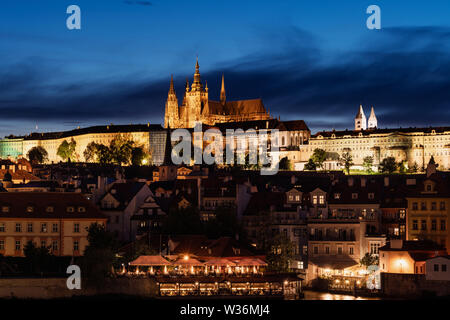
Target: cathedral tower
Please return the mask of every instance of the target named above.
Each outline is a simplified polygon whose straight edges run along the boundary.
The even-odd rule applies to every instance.
[[[361,104],[358,113],[355,118],[355,131],[357,131],[366,130],[367,126],[366,119],[362,105]]]
[[[376,129],[378,127],[377,124],[377,119],[374,110],[373,106],[372,106],[370,115],[368,121],[368,129]]]
[[[165,128],[172,127],[177,127],[179,119],[178,101],[176,95],[174,87],[173,76],[172,74],[170,84],[170,88],[168,93],[168,97],[166,102],[165,111],[165,117],[164,126]]]

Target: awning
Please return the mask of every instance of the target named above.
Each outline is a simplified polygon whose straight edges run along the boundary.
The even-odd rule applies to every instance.
[[[319,258],[310,258],[308,263],[311,263],[321,268],[328,269],[337,270],[341,270],[358,265],[360,264],[356,261],[352,259],[337,259],[335,260]]]
[[[157,255],[153,256],[141,256],[139,257],[135,260],[129,263],[130,265],[137,266],[163,266],[172,265],[171,263],[161,256],[160,255]]]
[[[205,263],[205,265],[212,266],[234,266],[236,265],[234,262],[224,258],[212,258],[214,259],[207,260]]]
[[[183,258],[178,259],[177,261],[173,262],[174,265],[189,266],[202,266],[205,264],[194,258],[188,257],[190,258],[181,257]]]

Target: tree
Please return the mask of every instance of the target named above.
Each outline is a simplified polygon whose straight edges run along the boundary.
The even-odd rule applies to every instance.
[[[70,162],[70,159],[74,157],[75,153],[76,143],[73,137],[69,143],[65,140],[60,144],[57,150],[57,155],[63,159],[65,162],[66,160]]]
[[[382,173],[386,173],[390,174],[396,171],[397,167],[397,164],[394,157],[390,157],[383,159],[380,163],[379,167],[379,171]]]
[[[235,207],[224,207],[223,206],[215,208],[215,217],[207,221],[205,225],[205,232],[209,238],[217,238],[222,236],[235,237],[236,235],[243,236],[243,232],[239,223],[236,215],[236,211]]]
[[[279,169],[282,170],[292,170],[292,162],[287,158],[289,157],[285,157],[281,159],[279,163]]]
[[[98,155],[97,157],[98,149],[98,144],[94,142],[90,142],[83,153],[84,157],[86,162],[97,162],[98,160]]]
[[[327,153],[325,150],[321,149],[315,149],[311,157],[312,160],[318,168],[323,169],[323,164],[324,162],[327,158]]]
[[[132,165],[138,166],[148,164],[149,160],[149,154],[144,151],[143,147],[139,146],[141,147],[134,147],[131,152],[131,161]]]
[[[363,159],[363,166],[366,170],[367,173],[372,173],[373,171],[372,169],[374,160],[372,156],[368,156]]]
[[[106,231],[105,227],[101,224],[93,223],[87,228],[88,234],[88,241],[89,243],[84,252],[84,261],[83,259],[85,273],[90,284],[95,285],[101,285],[107,276],[110,275],[111,271],[116,259],[115,254],[118,247],[118,242],[115,236],[112,232]]]
[[[304,168],[305,170],[316,171],[317,169],[317,167],[313,160],[311,158],[307,161],[309,162],[305,164]]]
[[[407,162],[405,161],[400,161],[397,165],[397,167],[399,171],[401,174],[405,174],[406,173],[408,169],[407,168]]]
[[[419,171],[419,167],[417,163],[418,162],[414,162],[413,166],[409,168],[409,172],[412,173],[417,173]]]
[[[110,155],[111,153],[111,158],[113,162],[119,165],[126,164],[130,163],[134,142],[130,139],[129,135],[118,134],[111,142],[109,147]]]
[[[34,273],[39,273],[43,272],[48,271],[51,265],[52,256],[50,253],[49,248],[45,247],[41,247],[37,248],[34,243],[30,239],[26,244],[23,249],[28,268],[29,268],[29,272]]]
[[[96,156],[100,164],[108,164],[112,163],[112,156],[109,148],[106,146],[102,144],[97,144],[96,147]]]
[[[268,263],[268,270],[281,273],[284,272],[289,272],[290,262],[293,258],[294,254],[294,245],[286,236],[282,235],[276,235],[269,243],[268,250],[266,255],[266,259]]]
[[[48,161],[48,154],[46,150],[42,147],[40,146],[36,146],[38,147],[34,147],[29,150],[27,156],[31,163],[37,163],[41,164],[47,161]]]
[[[345,152],[342,156],[340,162],[344,167],[344,168],[348,175],[350,173],[350,169],[353,164],[354,164],[352,154],[351,156],[350,152]]]
[[[370,266],[379,264],[379,260],[378,256],[370,254],[371,253],[366,253],[363,258],[360,259],[360,262],[361,266],[365,266],[366,268],[366,269]]]
[[[163,233],[166,234],[201,234],[203,230],[199,212],[196,208],[191,206],[184,208],[172,207],[169,212],[164,219],[163,224]]]

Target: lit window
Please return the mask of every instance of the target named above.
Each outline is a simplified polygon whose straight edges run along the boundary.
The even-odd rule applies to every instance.
[[[74,212],[75,211],[74,207],[67,207],[66,211],[67,209],[67,212]]]
[[[2,209],[3,214],[4,213],[8,213],[10,211],[10,207],[8,206],[3,206]]]
[[[86,208],[84,207],[78,207],[78,212],[82,213],[86,212]]]
[[[21,232],[22,231],[21,228],[21,224],[20,223],[16,223],[15,227],[15,231],[17,232]]]
[[[54,207],[50,206],[49,205],[46,209],[46,212],[50,213],[54,212]]]
[[[27,210],[28,213],[32,213],[34,211],[34,207],[32,206],[28,206],[26,210]]]
[[[41,223],[41,233],[46,233],[47,231],[47,224],[45,223]]]
[[[79,223],[75,223],[74,226],[74,233],[79,233],[80,232]]]

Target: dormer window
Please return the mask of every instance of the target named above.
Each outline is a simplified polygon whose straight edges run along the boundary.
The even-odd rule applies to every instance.
[[[426,184],[426,190],[427,192],[431,192],[432,190],[432,185],[430,184]]]
[[[66,211],[67,209],[67,212],[70,212],[71,213],[75,211],[74,207],[70,206],[71,207],[67,207]]]
[[[355,199],[353,200],[358,199],[358,193],[352,193],[352,199]]]
[[[49,206],[46,208],[46,212],[49,213],[53,213],[54,211],[54,207],[53,206]]]
[[[32,206],[27,206],[26,210],[29,214],[30,213],[34,212],[34,207]]]
[[[340,199],[341,194],[339,193],[335,193],[334,195],[334,199]]]
[[[368,193],[368,199],[369,199],[373,200],[374,198],[374,193]]]
[[[2,212],[5,213],[11,212],[10,211],[10,207],[8,206],[3,206],[2,208]]]
[[[78,207],[78,212],[82,213],[86,212],[86,208],[84,207]]]

